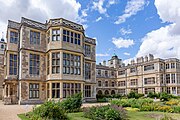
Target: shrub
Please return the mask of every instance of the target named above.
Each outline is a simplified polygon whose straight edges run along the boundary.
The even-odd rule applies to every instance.
[[[40,106],[38,107],[33,108],[33,111],[29,113],[28,112],[28,117],[29,115],[30,119],[34,120],[49,119],[57,119],[66,120],[67,118],[67,116],[65,112],[62,107],[61,107],[59,103],[55,103],[54,101],[49,101],[47,102],[46,102]]]
[[[172,110],[171,106],[160,106],[158,109],[158,111],[165,112],[173,112],[173,108]]]
[[[173,95],[171,95],[165,92],[164,92],[160,94],[160,100],[165,101],[167,101],[171,99],[172,97],[173,99]]]
[[[174,105],[178,105],[180,103],[179,100],[175,99],[172,99],[168,101],[164,104],[168,105],[172,105],[170,106]]]
[[[173,106],[173,112],[178,113],[180,113],[180,106]]]
[[[139,111],[141,110],[137,108],[127,107],[123,109],[125,109],[125,110],[134,112]]]
[[[147,96],[147,97],[152,98],[159,98],[160,96],[160,94],[151,92],[149,92]]]
[[[62,101],[61,105],[63,109],[67,112],[76,112],[80,111],[80,110],[82,103],[82,94],[80,93],[76,94],[75,94],[67,98],[63,101]]]
[[[123,108],[116,105],[107,105],[105,106],[99,106],[87,108],[84,108],[83,113],[84,111],[84,116],[87,118],[95,120],[125,120],[127,117],[127,115],[124,109]]]

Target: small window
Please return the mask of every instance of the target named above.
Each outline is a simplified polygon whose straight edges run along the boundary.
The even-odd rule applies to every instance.
[[[4,49],[4,45],[2,43],[1,48],[2,49]]]

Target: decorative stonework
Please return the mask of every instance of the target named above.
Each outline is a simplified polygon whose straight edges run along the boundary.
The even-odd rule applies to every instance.
[[[20,28],[20,23],[15,22],[10,20],[8,20],[8,28],[18,29],[17,30]]]
[[[21,22],[23,24],[25,24],[38,29],[46,30],[46,25],[42,23],[37,22],[26,18],[22,17]]]
[[[95,45],[96,43],[95,39],[90,38],[86,37],[84,39],[85,42],[90,43]]]

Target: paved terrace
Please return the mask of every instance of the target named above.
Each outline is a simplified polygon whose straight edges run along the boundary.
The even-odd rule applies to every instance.
[[[20,120],[17,115],[18,114],[25,113],[32,110],[32,109],[34,105],[4,105],[2,101],[0,101],[0,120]],[[82,107],[88,107],[100,105],[106,105],[109,103],[84,103]]]

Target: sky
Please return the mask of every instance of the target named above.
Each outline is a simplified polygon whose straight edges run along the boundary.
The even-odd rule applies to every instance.
[[[108,60],[115,54],[125,62],[126,64],[130,62],[130,60],[143,56],[143,57],[149,54],[153,54],[155,58],[180,58],[180,0],[0,0],[0,33],[4,32],[4,36],[5,36],[7,25],[8,20],[20,21],[21,17],[26,17],[43,23],[47,20],[51,18],[58,18],[62,17],[67,19],[78,23],[83,25],[85,29],[86,36],[96,39],[96,58],[97,64],[104,60]]]

